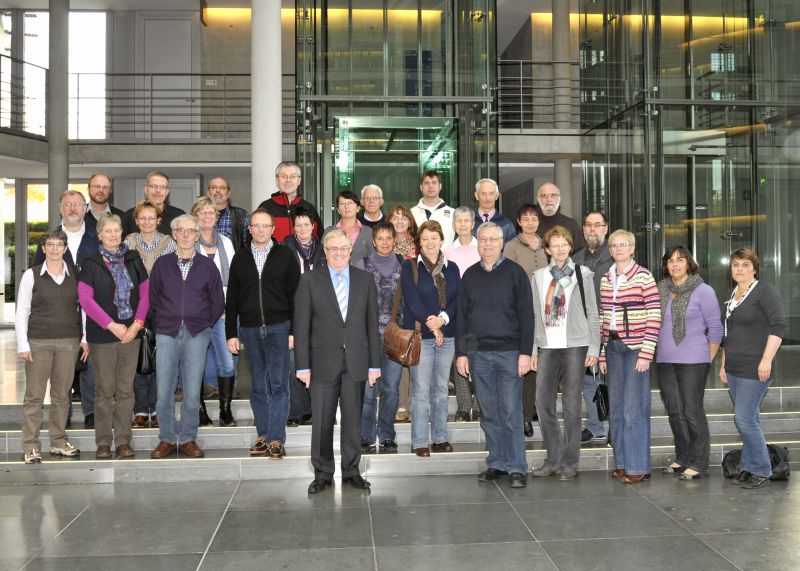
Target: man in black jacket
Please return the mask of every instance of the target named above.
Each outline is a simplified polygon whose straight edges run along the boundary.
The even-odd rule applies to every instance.
[[[244,209],[231,205],[231,189],[227,180],[222,177],[214,177],[209,182],[207,188],[207,195],[214,201],[219,213],[217,224],[217,232],[231,240],[235,251],[239,251],[243,247],[247,247],[248,235],[249,214]]]
[[[227,295],[225,324],[228,350],[237,355],[240,338],[247,349],[247,359],[252,379],[250,402],[253,411],[258,437],[250,452],[254,456],[264,456],[278,460],[285,455],[286,424],[289,408],[288,378],[289,354],[293,340],[291,336],[294,298],[300,276],[299,266],[289,249],[271,240],[274,227],[272,215],[259,207],[250,218],[250,233],[252,237],[250,247],[241,249],[234,255],[230,268]],[[228,391],[228,387],[220,387],[220,392]]]
[[[95,227],[100,217],[106,214],[114,214],[122,218],[124,215],[124,211],[111,205],[109,202],[110,197],[113,191],[112,179],[102,172],[96,172],[89,177],[87,187],[88,187],[89,203],[84,220],[87,226]]]

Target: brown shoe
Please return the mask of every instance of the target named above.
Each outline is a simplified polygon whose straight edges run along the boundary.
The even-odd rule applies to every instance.
[[[422,457],[430,457],[430,452],[429,448],[425,447],[424,447],[413,449],[413,451],[417,456]]]
[[[204,452],[195,441],[191,441],[184,443],[179,446],[180,452],[187,456],[195,458],[200,458],[205,456]]]
[[[431,447],[431,452],[443,452],[447,453],[449,452],[453,452],[453,446],[447,441],[440,443],[433,443]]]
[[[154,414],[150,416],[150,427],[153,428],[159,428],[158,417]]]
[[[648,472],[647,474],[633,475],[625,475],[622,479],[623,482],[627,484],[637,484],[650,479],[650,475]]]
[[[137,429],[146,428],[148,424],[148,417],[145,415],[136,415],[132,423],[132,428]]]
[[[96,455],[96,459],[107,459],[112,457],[110,445],[106,444],[101,444],[97,446]]]
[[[610,472],[610,476],[621,480],[625,477],[625,473],[624,469],[620,468],[613,470]]]
[[[116,453],[118,457],[125,458],[131,458],[135,457],[135,452],[129,444],[121,444],[116,447]]]
[[[266,440],[264,436],[259,436],[253,446],[250,447],[250,456],[261,456],[266,455],[268,450],[268,446]]]
[[[176,450],[177,446],[171,442],[161,441],[155,449],[151,453],[150,457],[154,459],[159,459],[164,458],[172,454]]]
[[[269,443],[267,452],[269,459],[279,460],[283,459],[285,454],[285,450],[281,443],[277,440]]]

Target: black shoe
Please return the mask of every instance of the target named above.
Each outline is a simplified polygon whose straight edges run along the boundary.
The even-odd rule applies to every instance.
[[[500,477],[509,475],[507,471],[500,470],[493,468],[489,468],[478,475],[478,480],[481,482],[489,482],[495,480]]]
[[[398,449],[398,445],[393,439],[387,439],[380,442],[380,452],[385,453],[397,453]]]
[[[522,473],[512,473],[510,476],[510,488],[525,488],[527,485],[527,475]]]
[[[769,485],[771,482],[771,478],[753,475],[751,475],[749,479],[741,484],[741,489],[755,489],[763,487]]]
[[[361,453],[370,453],[375,451],[376,447],[375,443],[365,439],[361,439]]]
[[[233,397],[235,377],[222,377],[218,377],[220,412],[220,425],[226,427],[237,426],[231,410],[231,402]]]
[[[200,398],[199,421],[199,426],[204,427],[213,426],[213,423],[209,416],[207,412],[206,406],[201,392]]]
[[[287,418],[286,426],[289,427],[295,427],[299,426],[301,420],[297,419],[289,418],[288,420]]]
[[[306,425],[312,424],[311,423],[312,419],[312,415],[310,414],[307,414],[303,415],[301,420],[301,424]]]
[[[95,427],[95,418],[93,412],[92,414],[86,415],[84,423],[85,425],[85,429],[94,429]]]
[[[581,435],[581,444],[585,444],[591,442],[594,436],[592,432],[588,429],[583,429]]]
[[[370,483],[366,480],[360,475],[356,473],[356,475],[342,479],[342,484],[347,484],[357,489],[366,490],[370,489]]]
[[[524,427],[524,436],[529,438],[533,437],[534,433],[534,429],[533,424],[532,422],[525,422]]]
[[[746,470],[742,470],[738,475],[734,477],[730,484],[735,485],[741,485],[749,481],[752,476],[752,473]]]
[[[311,495],[317,494],[323,491],[332,485],[332,480],[314,479],[311,483],[308,488],[308,494]]]

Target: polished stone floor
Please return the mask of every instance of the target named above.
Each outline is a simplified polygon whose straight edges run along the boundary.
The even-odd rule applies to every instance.
[[[0,569],[87,569],[142,570],[238,569],[359,570],[503,570],[746,569],[797,570],[800,557],[800,482],[776,482],[764,490],[746,491],[731,485],[716,470],[710,479],[684,483],[671,476],[655,475],[652,481],[634,487],[612,480],[603,472],[586,472],[570,483],[551,478],[531,480],[526,490],[510,490],[505,482],[479,484],[474,476],[448,476],[373,478],[371,494],[337,485],[316,497],[306,495],[307,481],[194,482],[186,484],[129,484],[0,486]]]

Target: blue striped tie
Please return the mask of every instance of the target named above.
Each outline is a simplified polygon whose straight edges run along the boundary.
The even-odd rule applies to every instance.
[[[342,273],[337,273],[336,297],[343,320],[346,319],[348,304],[346,284]]]

